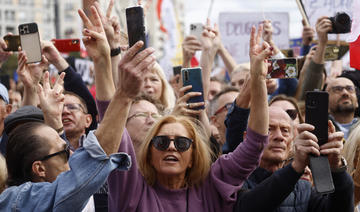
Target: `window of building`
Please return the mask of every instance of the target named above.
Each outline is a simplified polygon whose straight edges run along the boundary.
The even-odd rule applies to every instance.
[[[15,29],[15,27],[11,26],[7,26],[6,29],[6,33],[5,34],[9,33],[10,32],[14,34],[16,34]]]

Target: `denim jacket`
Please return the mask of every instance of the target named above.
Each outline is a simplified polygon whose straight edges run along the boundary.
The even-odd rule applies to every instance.
[[[69,163],[71,170],[60,174],[53,183],[45,182],[35,183],[31,182],[27,182],[19,186],[13,186],[6,189],[0,196],[0,211],[35,211],[39,212],[48,211],[59,211],[63,212],[80,211],[86,204],[90,196],[100,189],[105,182],[110,172],[115,169],[124,170],[128,170],[131,166],[131,157],[125,153],[118,153],[107,156],[104,151],[100,146],[92,130],[88,135],[83,147],[79,148],[70,158]]]

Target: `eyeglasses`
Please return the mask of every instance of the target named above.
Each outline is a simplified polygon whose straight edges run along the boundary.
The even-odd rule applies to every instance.
[[[228,103],[226,104],[217,110],[214,114],[214,116],[220,113],[225,109],[228,111],[231,107],[232,103]]]
[[[63,109],[67,108],[69,111],[73,112],[80,111],[85,112],[85,111],[82,105],[77,103],[72,103],[74,104],[64,104],[64,105]]]
[[[296,109],[288,109],[284,111],[289,115],[292,120],[295,120],[297,118],[298,112]]]
[[[175,148],[180,152],[184,152],[188,150],[190,147],[193,141],[187,137],[177,136],[176,135],[174,139],[170,139],[168,136],[155,136],[151,141],[154,147],[159,150],[161,151],[165,151],[167,150],[169,146],[171,141],[175,142],[174,143]]]
[[[140,113],[136,113],[129,117],[128,118],[127,120],[129,120],[133,118],[137,118],[140,117],[145,118],[149,118],[150,116],[155,119],[158,119],[162,116],[156,113],[144,112],[138,112]]]
[[[348,86],[335,86],[331,87],[332,92],[337,93],[339,93],[343,91],[343,89],[347,89],[345,90],[348,91],[350,93],[354,93],[355,91],[355,90],[354,86],[346,85]]]
[[[52,154],[47,155],[43,157],[40,159],[39,160],[39,161],[43,161],[48,160],[48,159],[58,155],[65,154],[66,158],[66,161],[68,161],[70,156],[70,146],[67,144],[64,150],[59,151]]]

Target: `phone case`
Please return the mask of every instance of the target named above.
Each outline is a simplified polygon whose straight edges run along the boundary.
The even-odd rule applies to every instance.
[[[195,24],[190,24],[190,35],[193,35],[194,36],[199,40],[202,34],[204,26],[202,25],[204,24],[198,23],[193,23]]]
[[[320,146],[328,141],[328,109],[329,95],[327,92],[321,91],[310,91],[306,93],[305,106],[306,106],[305,111],[306,115],[305,118],[305,122],[315,126],[315,128],[313,132],[312,133],[317,136],[318,140],[318,143]]]
[[[18,51],[18,48],[21,46],[20,37],[19,35],[7,35],[3,37],[4,40],[7,46],[7,49],[6,47],[5,51]]]
[[[22,50],[26,52],[26,55],[28,59],[27,63],[31,63],[40,62],[41,60],[41,47],[39,34],[38,29],[38,27],[36,23],[26,23],[28,24],[23,24],[19,25],[18,29],[19,31]]]
[[[144,46],[142,47],[140,51],[144,50],[147,46],[146,39],[145,31],[144,16],[143,8],[139,6],[135,7],[126,8],[126,13],[127,27],[128,33],[129,45],[130,47],[140,40],[144,41]]]
[[[267,61],[271,64],[268,66],[268,71],[267,78],[297,78],[298,75],[297,60],[296,58],[285,58],[283,59],[270,59]]]
[[[335,191],[335,187],[334,186],[330,167],[327,156],[320,156],[318,157],[310,156],[310,167],[312,175],[315,188],[318,193],[325,194],[331,193]]]
[[[183,86],[192,85],[192,89],[189,90],[185,93],[192,92],[200,92],[203,94],[200,96],[193,97],[188,100],[188,103],[204,102],[203,92],[202,77],[201,68],[186,68],[181,70],[182,78],[183,82]],[[202,106],[201,107],[193,108],[199,110],[199,109],[203,109],[206,107]]]
[[[65,52],[63,53],[70,52],[79,52],[80,50],[80,39],[53,39],[52,41],[54,45],[60,53],[61,52]]]

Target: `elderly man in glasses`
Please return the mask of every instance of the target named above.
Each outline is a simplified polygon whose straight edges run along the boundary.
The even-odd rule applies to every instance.
[[[344,138],[346,139],[354,128],[359,125],[360,121],[355,115],[355,111],[358,106],[358,104],[355,87],[353,82],[347,78],[343,77],[340,77],[333,79],[329,82],[326,90],[329,94],[329,105],[330,119],[333,121],[336,128],[344,133]]]
[[[66,91],[65,94],[64,108],[63,109],[62,114],[63,131],[64,129],[67,138],[71,145],[71,149],[75,151],[78,147],[82,146],[85,135],[86,129],[91,125],[92,121],[92,116],[88,113],[87,106],[85,102],[81,97],[74,93]],[[59,129],[59,134],[62,129]]]

